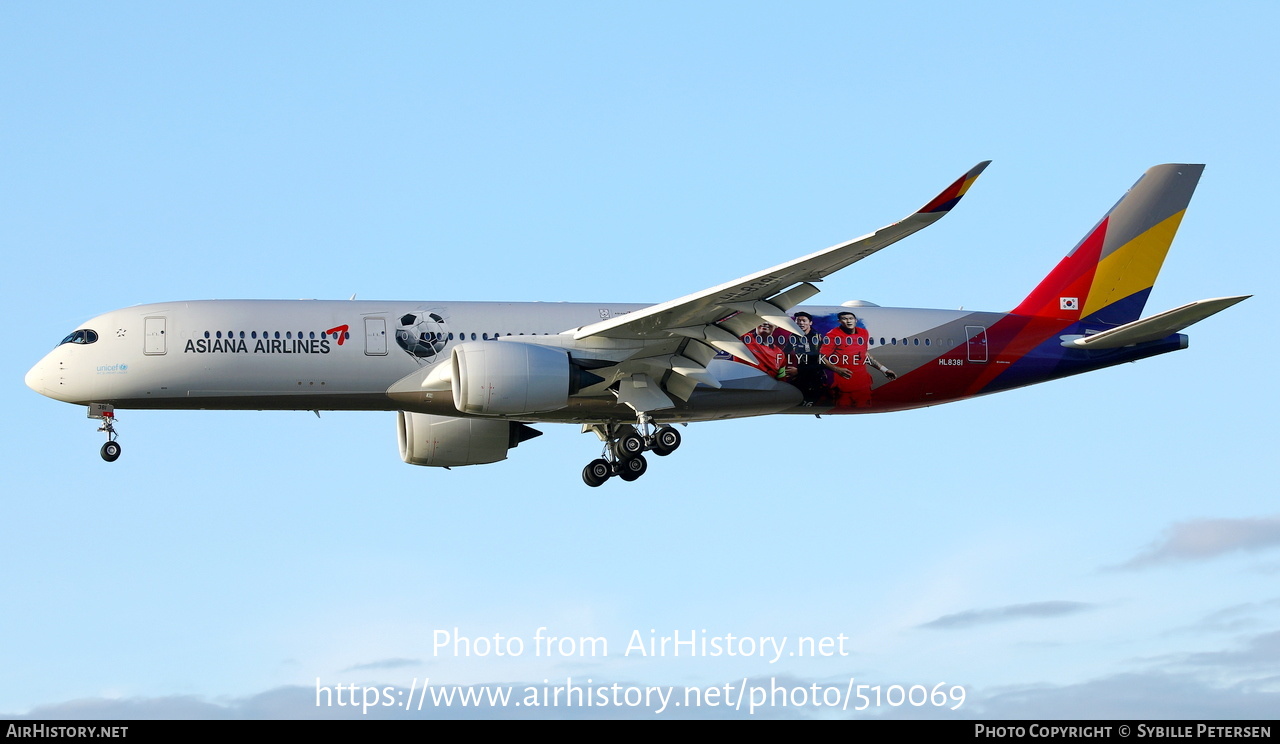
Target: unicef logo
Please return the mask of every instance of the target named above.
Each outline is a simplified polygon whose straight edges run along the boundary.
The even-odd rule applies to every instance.
[[[119,371],[122,372],[126,372],[128,369],[128,365],[122,363],[118,367]]]

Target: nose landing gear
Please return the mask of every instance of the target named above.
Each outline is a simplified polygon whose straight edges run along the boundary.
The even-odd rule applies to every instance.
[[[112,406],[103,404],[93,404],[89,406],[88,417],[101,420],[103,424],[98,428],[98,432],[105,432],[108,440],[100,449],[100,456],[107,462],[115,462],[119,457],[122,450],[121,445],[116,441],[117,435],[114,424],[115,420],[114,410]]]
[[[102,459],[108,462],[114,462],[121,455],[121,446],[116,441],[109,441],[101,447],[100,452]]]
[[[615,475],[627,482],[636,480],[647,472],[648,463],[643,453],[650,451],[659,456],[667,456],[680,446],[681,438],[679,432],[669,425],[655,426],[649,417],[643,415],[637,425],[599,424],[584,425],[582,430],[594,432],[605,443],[603,456],[589,463],[582,472],[583,481],[589,486],[596,488]]]

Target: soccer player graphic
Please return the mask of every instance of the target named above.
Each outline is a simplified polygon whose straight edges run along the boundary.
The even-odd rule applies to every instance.
[[[756,367],[775,379],[793,382],[798,369],[787,360],[788,333],[777,329],[773,324],[766,322],[760,325],[751,333],[745,334],[742,338],[743,343],[757,360]]]
[[[836,315],[840,325],[825,333],[820,353],[821,363],[832,372],[830,391],[833,404],[838,408],[860,408],[870,406],[872,382],[867,366],[873,366],[879,370],[890,380],[896,379],[897,375],[872,357],[869,352],[870,336],[864,325],[853,312],[845,311]]]
[[[790,379],[802,393],[804,397],[804,406],[829,403],[829,387],[826,381],[826,370],[820,360],[820,355],[823,335],[814,327],[813,317],[807,312],[801,311],[792,316],[796,324],[804,334],[790,334],[786,339],[786,364],[797,369],[794,379]]]

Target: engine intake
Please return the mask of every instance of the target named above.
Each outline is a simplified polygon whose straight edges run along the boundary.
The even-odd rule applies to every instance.
[[[541,432],[523,423],[497,420],[466,419],[400,411],[398,415],[398,441],[401,458],[406,463],[423,466],[449,467],[492,463],[507,459],[508,450],[529,439],[540,436]]]

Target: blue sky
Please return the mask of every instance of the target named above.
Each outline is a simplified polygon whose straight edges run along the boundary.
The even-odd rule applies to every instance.
[[[1265,320],[1276,315],[1271,194],[1276,162],[1275,5],[1175,3],[1008,7],[978,3],[864,9],[844,4],[423,4],[6,4],[0,8],[0,126],[4,313],[18,330],[3,363],[5,493],[0,519],[0,713],[53,716],[332,716],[314,705],[314,684],[552,684],[569,676],[609,684],[712,686],[742,680],[966,686],[959,712],[881,705],[880,716],[1273,717],[1280,698],[1280,509],[1274,495],[1274,346]],[[1201,161],[1208,166],[1147,309],[1151,313],[1200,298],[1250,293],[1256,297],[1193,328],[1189,350],[1050,384],[921,411],[870,417],[775,417],[689,426],[683,447],[636,483],[584,488],[578,472],[599,450],[594,437],[555,425],[497,465],[440,471],[401,464],[389,413],[122,412],[123,459],[109,466],[96,456],[101,437],[79,409],[39,397],[22,384],[23,373],[79,322],[112,308],[148,302],[210,298],[663,301],[811,252],[903,217],[981,159],[995,161],[948,219],[826,281],[819,301],[1000,311],[1011,308],[1151,164]],[[808,659],[634,658],[619,653],[632,630],[746,636],[848,636],[849,657]],[[434,631],[530,638],[541,625],[555,635],[608,637],[613,653],[597,660],[433,656]],[[827,715],[809,707],[756,715]]]

